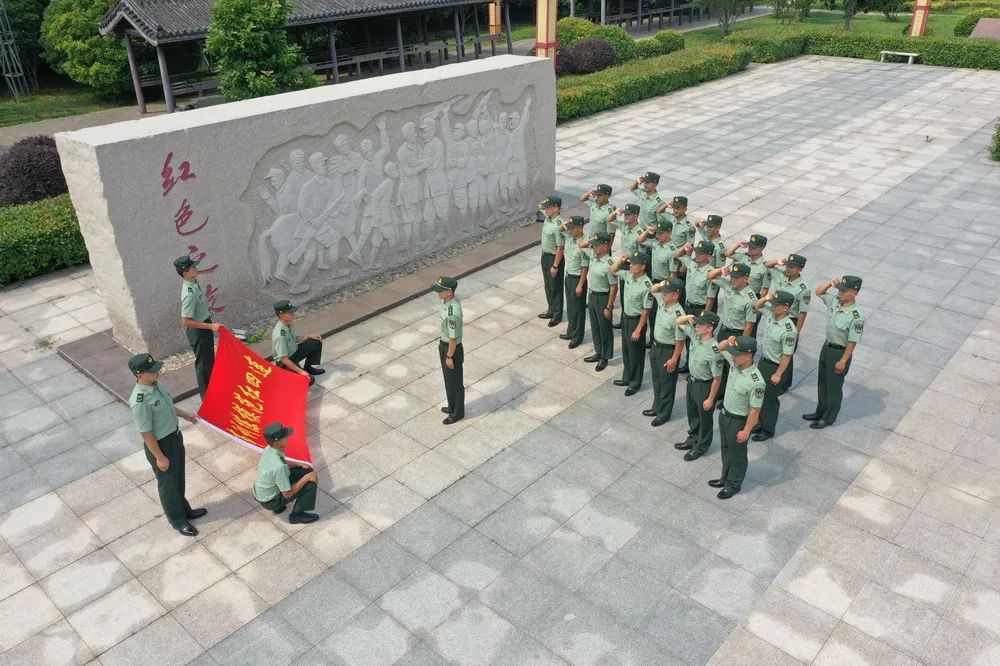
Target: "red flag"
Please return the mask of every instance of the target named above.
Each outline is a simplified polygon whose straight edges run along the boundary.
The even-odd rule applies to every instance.
[[[220,328],[218,349],[207,393],[199,411],[199,417],[209,426],[230,438],[259,452],[266,446],[263,436],[264,426],[276,420],[294,429],[285,452],[287,458],[295,461],[311,464],[305,429],[305,411],[309,385],[306,377],[284,370],[265,360],[237,339],[226,328]]]

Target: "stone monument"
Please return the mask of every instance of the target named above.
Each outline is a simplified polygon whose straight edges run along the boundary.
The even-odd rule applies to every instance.
[[[270,315],[272,301],[287,298],[299,303],[320,299],[348,285],[531,214],[537,202],[554,188],[555,136],[555,81],[550,61],[544,59],[506,55],[431,69],[404,73],[58,134],[55,140],[99,288],[107,306],[117,339],[129,349],[163,355],[187,348],[179,320],[179,280],[170,262],[187,252],[201,262],[202,280],[215,320],[237,327]]]

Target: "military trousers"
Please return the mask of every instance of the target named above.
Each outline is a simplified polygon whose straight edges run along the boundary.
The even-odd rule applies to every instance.
[[[721,341],[733,336],[743,336],[742,329],[733,329],[722,327],[718,330],[717,341]],[[720,401],[724,398],[730,367],[726,362],[723,367],[722,378],[717,397]]]
[[[741,443],[737,441],[737,433],[745,427],[747,418],[748,417],[732,414],[723,409],[719,415],[719,426],[723,469],[720,478],[725,484],[725,489],[732,493],[739,492],[746,474],[748,466],[747,449],[749,442]]]
[[[640,320],[639,316],[622,315],[622,348],[623,366],[622,381],[627,382],[630,389],[638,390],[641,386],[644,372],[646,347],[644,337],[640,336],[637,342],[632,342],[632,336],[638,326]]]
[[[195,369],[199,395],[204,400],[214,365],[215,357],[215,343],[213,331],[208,329],[185,328],[185,333],[195,356]],[[202,323],[212,323],[210,318]]]
[[[778,369],[779,364],[762,357],[758,363],[758,368],[765,383],[765,390],[760,415],[759,424],[763,431],[772,435],[777,434],[775,430],[780,408],[779,396],[781,391],[780,385],[773,384],[771,378]]]
[[[444,380],[447,403],[451,415],[460,418],[464,418],[465,397],[463,371],[464,351],[462,343],[457,344],[453,357],[453,370],[447,367],[446,359],[449,343],[439,340],[439,356]]]
[[[789,363],[782,377],[781,382],[778,387],[778,394],[782,395],[790,389],[792,383],[794,367],[794,351],[797,351],[798,344],[798,340],[797,338],[793,352],[793,355],[789,358]]]
[[[313,482],[307,482],[296,494],[288,498],[279,492],[277,496],[265,502],[260,502],[262,506],[276,513],[280,513],[292,499],[296,500],[292,511],[292,515],[313,511],[315,509],[317,493],[317,485]],[[292,487],[312,470],[297,467],[289,469],[289,479]]]
[[[144,450],[146,457],[152,468],[157,482],[157,488],[162,508],[169,523],[176,528],[187,522],[187,515],[191,512],[191,507],[185,497],[185,452],[182,433],[178,430],[173,433],[157,441],[162,454],[170,461],[167,471],[161,471],[156,463],[156,459],[148,447],[144,445]]]
[[[587,313],[587,295],[585,287],[580,297],[576,295],[576,289],[580,281],[581,275],[567,274],[564,279],[566,299],[566,308],[568,323],[567,331],[570,341],[579,344],[583,342]]]
[[[608,293],[590,292],[588,298],[588,310],[595,354],[605,360],[611,360],[614,348],[612,322],[603,315],[608,304]]]
[[[564,296],[563,292],[564,270],[565,265],[563,261],[559,265],[556,277],[551,276],[551,269],[555,261],[555,254],[541,253],[541,265],[545,295],[547,300],[547,308],[546,313],[550,315],[552,319],[561,320],[563,313],[563,302]]]
[[[821,351],[818,370],[818,401],[815,413],[820,419],[829,423],[834,423],[839,413],[843,399],[843,385],[851,365],[851,360],[847,362],[844,372],[839,374],[836,372],[835,365],[840,359],[844,350],[843,346],[825,343]]]
[[[318,340],[308,339],[298,344],[296,351],[288,357],[293,363],[298,364],[305,359],[304,367],[308,368],[321,364],[322,342]]]
[[[650,365],[653,388],[653,400],[652,409],[656,414],[657,418],[667,420],[671,418],[675,398],[678,373],[676,366],[673,372],[669,372],[664,366],[673,355],[675,350],[675,344],[662,344],[654,340],[650,352]]]
[[[714,433],[713,415],[714,409],[704,410],[703,403],[710,396],[712,380],[702,380],[694,379],[689,375],[687,381],[687,388],[686,401],[688,425],[688,440],[692,445],[692,450],[702,455],[709,449],[713,439]]]
[[[655,324],[657,312],[660,308],[655,302],[649,312],[646,329],[647,335],[645,337],[651,345],[653,341],[653,332],[655,329]],[[652,284],[657,284],[665,278],[651,276]],[[654,300],[661,300],[661,294],[654,294]]]

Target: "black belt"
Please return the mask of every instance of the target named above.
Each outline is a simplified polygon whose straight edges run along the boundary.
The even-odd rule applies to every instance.
[[[836,349],[843,350],[847,348],[843,345],[836,344],[827,342],[826,346]]]
[[[636,319],[636,320],[640,319],[641,315],[628,315],[623,313],[622,318],[625,319]]]
[[[544,256],[555,256],[555,253],[552,253],[543,251],[542,254]]]
[[[780,361],[775,361],[770,359],[765,356],[762,360],[767,362],[769,363],[776,364],[776,365],[780,364]]]
[[[578,274],[566,273],[566,276],[569,277],[580,277],[580,274]]]
[[[676,343],[667,344],[661,343],[657,341],[654,338],[653,343],[654,346],[663,347],[670,347],[672,348],[676,346]]]
[[[605,296],[609,294],[609,292],[590,291],[589,293],[592,295],[605,295]]]
[[[442,345],[447,345],[450,343],[439,339],[439,346]],[[456,344],[456,349],[458,346],[462,346],[462,341],[457,341]]]
[[[739,415],[733,414],[729,412],[724,408],[721,410],[723,415],[733,419],[742,420],[746,420],[748,415]]]
[[[701,383],[709,383],[713,381],[712,379],[699,379],[692,377],[689,373],[688,377],[688,381],[690,382]]]

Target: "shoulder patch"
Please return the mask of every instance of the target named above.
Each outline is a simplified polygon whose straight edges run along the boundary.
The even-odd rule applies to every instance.
[[[188,289],[188,293],[193,293],[193,287],[189,286]]]
[[[286,335],[286,331],[287,330],[283,329],[279,331],[281,336],[285,336]]]
[[[785,325],[787,331],[792,331],[793,329],[793,327],[791,323],[790,322],[786,322]]]
[[[855,319],[856,318],[860,317],[860,312],[859,314],[858,310],[852,310],[852,315]]]
[[[661,196],[657,195],[654,200],[658,203],[662,203],[662,201],[663,201]]]
[[[761,398],[764,396],[765,390],[764,388],[759,388],[755,389],[755,395],[757,398]]]
[[[804,282],[799,284],[799,289],[802,290],[807,290],[807,287]]]
[[[712,351],[717,354],[720,353],[717,344],[713,344],[712,347]]]
[[[790,345],[794,345],[796,341],[796,337],[790,335],[785,337],[785,344]]]
[[[143,402],[144,398],[144,394],[139,392],[136,396],[136,402]]]
[[[679,308],[675,310],[675,315],[678,317],[683,316],[683,313],[681,309]]]
[[[759,376],[755,373],[751,373],[751,379],[756,382],[757,381],[759,381]]]
[[[448,311],[449,316],[453,315],[453,307],[455,307],[451,304],[449,304]]]

